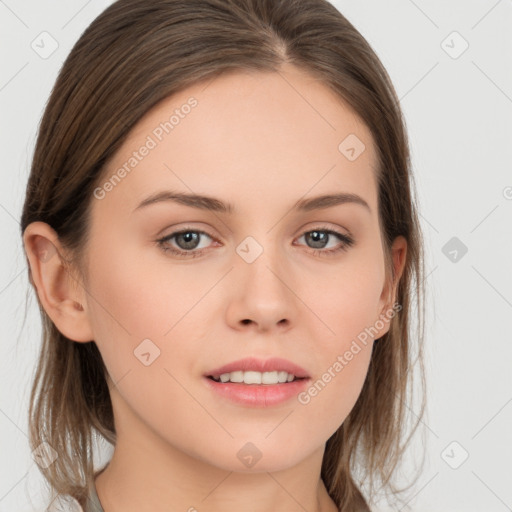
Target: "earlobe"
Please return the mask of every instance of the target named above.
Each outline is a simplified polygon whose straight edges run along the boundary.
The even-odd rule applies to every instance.
[[[77,277],[73,276],[65,258],[65,253],[54,230],[48,224],[41,222],[32,222],[25,230],[23,236],[24,245],[30,268],[30,281],[35,289],[42,306],[60,332],[69,339],[80,342],[87,342],[93,340],[93,337],[85,305],[85,290]]]

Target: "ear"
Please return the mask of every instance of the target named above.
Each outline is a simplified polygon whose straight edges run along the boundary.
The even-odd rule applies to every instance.
[[[379,318],[376,322],[376,327],[384,324],[375,337],[376,340],[381,337],[389,331],[390,321],[393,316],[395,316],[397,310],[394,306],[396,299],[398,285],[405,266],[407,250],[407,240],[402,236],[397,236],[393,242],[391,250],[391,256],[394,272],[394,276],[389,276],[384,284],[379,303],[380,307],[380,313]]]
[[[48,224],[41,222],[33,222],[27,226],[23,234],[23,241],[30,267],[30,282],[35,287],[41,304],[59,331],[69,339],[79,342],[86,342],[94,340],[86,310],[85,289],[77,276],[72,275],[70,267],[66,260],[64,251],[55,232]]]

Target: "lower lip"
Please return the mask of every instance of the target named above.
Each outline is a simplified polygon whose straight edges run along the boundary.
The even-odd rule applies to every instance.
[[[307,385],[310,379],[308,378],[285,383],[272,385],[268,384],[252,384],[226,383],[218,382],[207,377],[203,377],[208,387],[220,395],[225,397],[237,404],[256,407],[266,407],[278,405],[284,403],[297,396]]]

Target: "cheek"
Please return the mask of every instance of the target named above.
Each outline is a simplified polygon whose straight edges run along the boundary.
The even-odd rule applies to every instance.
[[[124,336],[128,335],[134,340],[148,338],[161,338],[195,306],[207,290],[212,279],[204,281],[189,267],[181,267],[165,262],[165,257],[157,254],[155,249],[144,251],[116,250],[114,243],[109,251],[105,251],[108,258],[97,252],[91,260],[91,266],[94,270],[93,281],[89,284],[94,295],[92,306],[97,313],[96,317],[107,322],[110,330],[114,321],[115,332],[124,332]]]
[[[314,377],[310,385],[298,398],[299,405],[305,409],[310,428],[318,428],[326,438],[333,434],[350,414],[361,392],[367,374],[373,347],[373,336],[371,327],[375,325],[377,305],[380,289],[376,287],[372,275],[361,278],[353,278],[344,280],[331,288],[329,298],[319,309],[322,319],[332,332],[324,329],[326,336],[310,335],[313,342],[309,349],[317,361],[318,372]]]
[[[208,288],[196,281],[190,273],[168,267],[167,273],[164,265],[146,261],[140,255],[131,254],[127,251],[115,251],[113,244],[107,252],[110,256],[104,259],[98,251],[90,263],[94,273],[90,286],[92,298],[90,305],[95,339],[111,378],[116,384],[116,393],[120,393],[132,409],[151,422],[161,423],[161,427],[172,425],[176,412],[180,410],[186,425],[186,412],[197,406],[180,385],[193,372],[197,349],[193,339],[188,340],[184,334],[194,332],[193,315],[187,314]]]
[[[203,297],[218,279],[218,275],[211,271],[200,273],[191,266],[174,266],[163,257],[152,251],[131,252],[125,248],[117,251],[116,247],[122,247],[120,242],[104,246],[104,251],[91,253],[90,264],[93,271],[89,285],[92,298],[89,305],[95,340],[111,377],[116,383],[120,378],[128,385],[127,394],[136,402],[141,398],[140,407],[146,407],[151,391],[164,389],[171,404],[183,400],[183,391],[177,383],[197,371],[197,355],[200,350],[199,344],[209,323],[200,320],[207,316],[206,308],[211,307],[211,296]],[[164,395],[160,394],[151,398],[153,410],[162,411]],[[132,389],[129,382],[138,382]],[[171,379],[170,374],[176,377],[177,381]],[[169,401],[164,408],[169,409]]]
[[[375,324],[379,317],[381,296],[384,284],[384,264],[373,255],[367,257],[363,254],[355,255],[342,264],[335,271],[331,268],[323,274],[317,275],[315,280],[309,280],[303,283],[302,292],[306,302],[322,321],[325,325],[322,328],[325,334],[326,344],[324,352],[332,354],[332,350],[342,350],[345,344]]]
[[[367,373],[372,350],[372,342],[365,344],[359,343],[359,346],[346,344],[338,351],[332,354],[325,366],[325,371],[314,379],[306,390],[298,395],[299,407],[303,409],[303,414],[297,416],[308,418],[307,423],[313,434],[322,438],[327,439],[341,426],[352,410],[360,395]]]
[[[372,256],[366,259],[363,257],[344,266],[340,266],[339,271],[326,277],[318,288],[303,288],[303,293],[309,297],[309,302],[305,300],[318,315],[323,325],[311,331],[310,337],[312,343],[309,349],[318,361],[317,367],[320,369],[310,386],[299,398],[299,402],[309,410],[308,417],[322,417],[325,422],[325,432],[335,431],[350,412],[358,398],[366,377],[371,356],[376,323],[379,319],[379,302],[384,282],[384,265]],[[324,415],[327,410],[331,411],[331,415]],[[319,335],[319,328],[325,334]]]

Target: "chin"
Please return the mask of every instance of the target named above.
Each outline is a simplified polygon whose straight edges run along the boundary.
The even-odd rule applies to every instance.
[[[224,470],[240,473],[276,472],[288,469],[298,464],[310,455],[314,448],[309,451],[300,443],[296,446],[276,437],[275,442],[268,439],[259,441],[259,438],[255,437],[252,441],[248,440],[246,441],[234,440],[220,452],[209,463]]]

